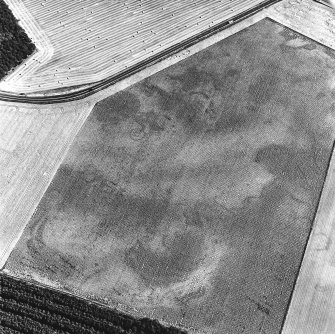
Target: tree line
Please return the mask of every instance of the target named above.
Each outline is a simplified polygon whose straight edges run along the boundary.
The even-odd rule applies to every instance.
[[[34,52],[35,46],[21,27],[11,11],[3,0],[0,0],[0,80],[12,69],[19,65],[25,59]]]

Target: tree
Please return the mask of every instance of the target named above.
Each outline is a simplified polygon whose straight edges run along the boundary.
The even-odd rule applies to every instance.
[[[4,0],[0,0],[0,80],[12,69],[21,63],[30,55],[34,52],[35,46],[29,38],[25,32],[20,26],[18,22],[8,7],[5,3]]]

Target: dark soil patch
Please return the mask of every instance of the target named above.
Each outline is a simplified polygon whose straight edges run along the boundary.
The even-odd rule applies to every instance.
[[[13,278],[2,273],[0,276],[0,333],[25,333],[33,334],[41,333],[45,334],[52,333],[81,333],[86,334],[101,333],[129,334],[133,333],[148,334],[181,334],[186,332],[173,327],[166,328],[157,321],[145,318],[141,319],[137,319],[121,313],[115,310],[104,308],[93,303],[88,303],[85,301],[75,297]]]

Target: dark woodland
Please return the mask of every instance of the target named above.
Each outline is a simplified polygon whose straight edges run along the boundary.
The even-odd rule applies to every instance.
[[[19,65],[25,59],[34,52],[35,46],[24,31],[19,25],[17,20],[3,0],[0,0],[0,80],[9,73],[9,71]]]

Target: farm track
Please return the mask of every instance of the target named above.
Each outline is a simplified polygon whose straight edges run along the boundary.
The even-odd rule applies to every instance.
[[[23,96],[15,94],[0,92],[0,100],[26,103],[47,104],[64,102],[78,100],[100,91],[127,77],[132,75],[143,69],[195,44],[244,19],[275,3],[280,0],[267,0],[245,11],[241,10],[246,4],[241,5],[240,14],[230,17],[222,22],[215,24],[204,30],[180,42],[174,42],[182,39],[176,35],[171,36],[171,41],[164,40],[164,44],[168,47],[163,50],[158,52],[152,51],[153,55],[148,57],[148,52],[133,54],[130,58],[130,63],[125,65],[123,70],[119,68],[110,76],[105,79],[98,81],[90,86],[78,91],[74,91],[60,95],[46,96],[49,91],[45,91],[45,96]],[[35,69],[44,61],[35,59],[34,63]],[[50,54],[44,52],[43,57],[50,59]],[[32,75],[30,66],[26,66],[27,70]],[[20,81],[17,81],[17,87],[20,87]],[[120,54],[125,53],[125,50],[120,50]],[[165,37],[157,35],[157,39]],[[117,66],[121,62],[115,60]],[[16,73],[15,76],[20,75],[25,73]],[[81,80],[81,84],[86,83],[85,80]],[[44,47],[45,50],[51,50],[47,47]],[[35,91],[39,90],[35,86]],[[47,87],[46,83],[43,87]],[[72,88],[68,87],[69,91]]]

